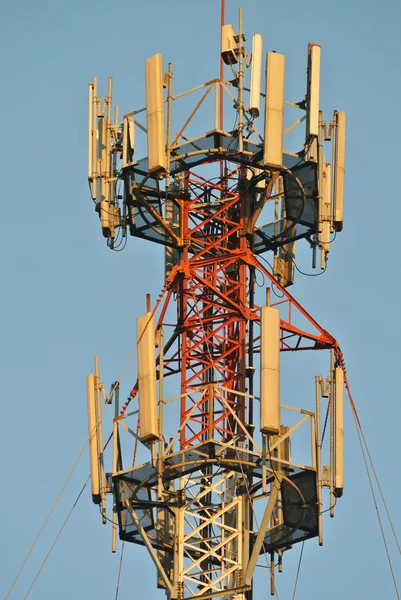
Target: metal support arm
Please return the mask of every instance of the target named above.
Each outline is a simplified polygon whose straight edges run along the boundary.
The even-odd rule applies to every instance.
[[[272,482],[272,487],[270,495],[256,539],[248,565],[245,574],[245,584],[250,585],[252,581],[254,571],[263,543],[264,538],[277,500],[279,491],[281,486],[282,477],[281,473],[277,473],[274,482]]]

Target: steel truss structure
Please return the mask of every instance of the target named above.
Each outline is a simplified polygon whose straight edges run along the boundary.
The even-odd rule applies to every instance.
[[[103,478],[103,451],[92,462],[92,476],[98,475],[98,489],[92,488],[94,501],[101,504],[105,521],[105,493],[113,494],[113,550],[117,529],[121,539],[146,547],[156,567],[158,587],[165,589],[168,600],[207,598],[251,599],[255,566],[261,555],[267,555],[271,578],[271,592],[275,592],[274,572],[276,559],[281,570],[283,553],[297,542],[317,537],[322,544],[323,485],[329,487],[332,515],[335,497],[342,494],[342,449],[338,443],[342,425],[342,357],[338,344],[286,290],[291,283],[296,240],[307,239],[313,249],[320,248],[326,261],[328,250],[321,231],[341,229],[330,203],[330,193],[323,198],[324,177],[331,177],[323,153],[323,141],[331,136],[336,147],[340,142],[336,112],[330,126],[331,134],[320,116],[319,135],[309,135],[300,153],[284,153],[282,164],[276,166],[263,162],[264,141],[244,103],[244,51],[241,16],[236,52],[239,65],[236,82],[215,79],[190,91],[203,94],[173,137],[172,103],[190,92],[173,95],[171,64],[167,73],[167,136],[162,145],[160,168],[150,169],[150,157],[134,160],[134,127],[150,135],[150,103],[147,128],[138,121],[141,110],[126,115],[122,125],[111,119],[111,87],[103,105],[97,94],[97,81],[90,86],[89,175],[91,190],[108,244],[114,249],[119,231],[123,240],[128,233],[164,245],[166,254],[166,281],[155,309],[149,309],[145,327],[138,334],[138,346],[149,327],[159,353],[143,375],[139,362],[139,379],[121,412],[115,386],[112,394],[116,403],[111,474]],[[260,430],[262,394],[259,376],[262,350],[261,307],[280,308],[279,351],[331,350],[330,373],[326,381],[316,378],[316,412],[280,404],[281,415],[289,411],[296,417],[287,427],[280,422],[276,430]],[[184,133],[214,89],[213,130],[188,140]],[[327,399],[327,410],[330,417],[330,467],[322,468],[321,398]],[[233,131],[225,131],[221,124],[222,98],[225,94],[234,101],[238,124]],[[309,461],[299,463],[291,451],[290,441],[302,430],[307,430]],[[127,438],[149,454],[144,464],[125,466],[124,452]],[[142,433],[157,380],[159,387],[153,433]],[[93,402],[96,426],[89,431],[97,444],[101,431],[99,398]],[[266,297],[260,298],[255,289],[258,275],[268,284]],[[176,396],[165,398],[165,381],[174,381]],[[271,206],[274,220],[264,227],[258,224]],[[310,110],[309,94],[306,101],[288,105],[299,110]],[[139,399],[140,422],[137,426],[138,410],[128,413],[128,404]],[[282,298],[272,305],[268,290],[275,288]],[[100,395],[100,380],[96,372],[93,398]],[[274,265],[270,268],[262,253],[272,251]],[[151,379],[145,395],[141,377]],[[123,184],[123,194],[119,199],[117,183]],[[302,123],[301,117],[284,134]],[[176,405],[175,420],[170,417]]]

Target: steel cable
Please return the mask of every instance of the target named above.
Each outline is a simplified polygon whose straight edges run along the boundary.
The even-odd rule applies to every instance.
[[[397,537],[379,481],[367,444],[352,395],[346,371],[345,362],[341,351],[338,347],[336,354],[338,363],[342,368],[344,375],[344,381],[354,418],[364,463],[374,504],[376,512],[388,562],[392,577],[397,598],[400,600],[400,597],[393,567],[380,513],[367,460],[366,455],[367,454],[385,509],[399,552],[400,548]]]
[[[71,508],[60,529],[49,550],[41,564],[25,596],[24,595],[24,600],[26,600],[38,578],[50,555],[55,546],[71,515],[90,479],[90,475],[89,475]]]
[[[4,598],[4,600],[8,599],[18,580],[26,564],[45,528],[68,483],[78,464],[85,450],[88,443],[91,439],[95,432],[94,430],[91,435],[89,435],[84,444],[60,491],[55,500],[26,556],[20,568]],[[151,319],[155,313],[167,289],[167,285],[165,285],[145,326],[142,334],[135,345],[124,366],[117,380],[115,381],[109,396],[111,398],[124,375],[137,350],[139,344]],[[84,488],[83,488],[80,493],[56,538],[47,556],[41,566],[40,569],[30,587],[28,593],[34,584],[48,557],[66,524]],[[127,402],[120,413],[124,413],[129,403]],[[112,436],[112,433],[105,445],[104,449],[106,448]],[[100,419],[103,414],[105,407],[101,411]],[[84,486],[86,486],[87,481]]]
[[[369,460],[385,509],[393,535],[399,552],[401,553],[401,549],[390,514],[388,508],[373,461],[362,427],[351,392],[347,376],[345,364],[341,350],[338,348],[337,357],[339,364],[343,370],[344,376],[344,381],[347,392],[356,423],[357,428],[359,428],[363,442],[364,443]]]
[[[368,465],[366,458],[366,456],[361,437],[360,428],[358,427],[357,420],[354,413],[354,417],[357,429],[358,437],[361,449],[366,471],[368,478],[374,504],[385,549],[392,577],[397,598],[400,600],[400,597],[396,580],[389,551],[387,542],[378,506]]]
[[[299,560],[298,565],[295,583],[294,585],[294,589],[293,593],[292,600],[295,600],[297,587],[300,570],[302,561],[304,547],[305,539],[302,543],[301,551]]]
[[[399,552],[401,555],[401,550],[397,535],[391,518],[389,512],[388,508],[378,477],[368,446],[362,429],[360,428],[361,437],[365,446],[366,450],[372,469],[379,491],[389,522],[392,532]]]
[[[121,551],[119,567],[116,592],[115,599],[116,600],[118,600],[119,591],[121,575],[123,558],[124,552],[124,540],[122,543],[122,547]]]
[[[50,510],[45,519],[38,533],[25,558],[7,593],[4,600],[8,599],[27,562],[37,543],[50,518],[64,491],[68,483],[86,448],[88,441],[88,439],[84,445],[66,479]]]

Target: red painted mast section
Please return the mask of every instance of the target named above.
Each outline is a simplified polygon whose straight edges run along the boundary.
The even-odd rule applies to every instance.
[[[179,312],[178,319],[180,334],[181,393],[188,395],[181,400],[181,447],[210,439],[229,440],[238,429],[235,416],[245,422],[245,405],[244,401],[246,340],[247,322],[251,316],[246,299],[246,279],[247,265],[239,259],[238,252],[246,250],[246,238],[240,234],[244,227],[245,197],[238,191],[227,191],[231,186],[221,180],[207,182],[190,171],[186,185],[192,196],[183,205],[185,251],[176,280],[179,299]],[[237,185],[241,177],[236,170],[232,176]],[[200,390],[209,384],[209,388],[199,399]]]

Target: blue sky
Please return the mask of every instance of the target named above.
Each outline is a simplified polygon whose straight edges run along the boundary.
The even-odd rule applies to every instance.
[[[0,503],[0,596],[4,597],[87,436],[85,382],[95,353],[100,354],[102,377],[107,386],[118,376],[134,344],[134,317],[144,312],[146,291],[156,298],[163,281],[163,256],[160,249],[131,238],[124,253],[112,253],[106,248],[87,188],[87,85],[97,74],[105,92],[108,75],[114,77],[114,97],[123,114],[144,103],[144,59],[159,51],[174,67],[176,89],[185,89],[218,76],[219,4],[218,0],[134,2],[16,0],[2,5],[0,22],[1,128],[2,273],[0,362],[3,398],[0,431],[0,462],[3,481]],[[316,40],[322,47],[321,107],[329,117],[334,109],[344,110],[348,117],[345,224],[331,251],[327,274],[309,279],[298,275],[291,292],[340,343],[344,351],[350,383],[397,531],[401,529],[398,506],[401,488],[397,475],[400,411],[398,376],[400,356],[399,278],[401,213],[398,182],[401,126],[399,118],[401,39],[399,32],[401,5],[394,0],[294,3],[271,3],[249,0],[244,7],[244,28],[249,37],[257,31],[264,35],[264,48],[284,53],[287,57],[286,98],[297,101],[304,95],[307,42]],[[325,519],[325,546],[320,549],[314,541],[306,543],[297,597],[333,599],[395,597],[350,411],[346,411],[346,488],[334,520]],[[87,488],[29,597],[33,600],[115,597],[119,556],[111,556],[109,526],[103,528]],[[85,454],[10,598],[22,599],[87,476],[89,462]],[[121,600],[143,592],[149,600],[164,597],[155,587],[155,572],[144,550],[126,546],[120,593]],[[276,581],[280,598],[290,598],[300,549],[296,547],[286,558],[285,571]],[[238,0],[227,0],[227,22],[237,23]],[[121,386],[127,394],[136,374],[132,363]],[[320,372],[324,363],[312,353],[307,360]],[[389,540],[396,573],[400,576],[399,556]],[[299,266],[309,272],[309,256],[300,252]],[[299,364],[293,371],[293,390],[303,375]]]

